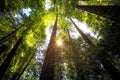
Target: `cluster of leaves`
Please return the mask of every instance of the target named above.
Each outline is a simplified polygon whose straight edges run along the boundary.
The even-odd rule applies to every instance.
[[[4,74],[4,79],[13,79],[17,78],[24,79],[30,79],[34,80],[36,79],[39,72],[37,71],[41,66],[37,63],[36,62],[34,57],[39,43],[43,42],[44,41],[46,36],[45,33],[45,28],[52,25],[55,19],[55,14],[57,13],[59,17],[58,24],[59,34],[62,39],[64,39],[63,42],[64,42],[62,47],[58,47],[56,44],[56,50],[58,50],[58,53],[56,57],[55,70],[55,79],[58,80],[67,77],[68,80],[95,80],[93,79],[100,80],[110,80],[110,77],[104,69],[104,68],[97,58],[100,54],[100,50],[104,50],[108,56],[107,59],[113,64],[115,64],[115,67],[120,70],[119,66],[120,52],[120,45],[117,43],[120,41],[119,36],[120,38],[120,30],[119,26],[120,26],[119,22],[113,21],[111,21],[98,15],[87,12],[86,11],[77,9],[76,5],[107,5],[112,4],[116,5],[118,3],[113,3],[111,2],[113,1],[108,1],[106,0],[106,2],[102,1],[88,0],[90,1],[72,0],[50,0],[51,4],[51,8],[50,9],[46,11],[45,8],[45,3],[44,1],[36,0],[14,0],[10,1],[6,0],[2,2],[0,2],[0,3],[2,7],[0,7],[0,65],[4,64],[4,60],[8,57],[9,53],[14,47],[15,43],[22,37],[22,41],[17,49],[13,52],[17,53],[13,56],[8,69],[7,70],[5,76]],[[85,22],[89,25],[94,34],[99,36],[98,40],[95,39],[89,35],[86,35],[93,41],[94,41],[99,48],[92,47],[87,44],[82,38],[72,39],[69,34],[69,31],[71,31],[71,22],[67,19],[70,17],[75,18],[80,21]],[[24,12],[24,8],[31,9],[30,15],[28,16]],[[9,34],[11,34],[3,41],[1,41],[4,37],[5,36]],[[20,17],[16,17],[16,15],[18,16]]]
[[[12,61],[11,61],[8,69],[7,70],[5,76],[4,74],[4,79],[16,79],[21,77],[21,73],[29,68],[29,69],[31,68],[36,64],[35,59],[35,54],[39,43],[40,43],[44,40],[46,36],[45,33],[45,29],[47,25],[43,25],[45,24],[44,15],[46,14],[45,12],[44,5],[44,1],[40,1],[36,3],[36,1],[29,1],[29,0],[24,2],[24,0],[22,2],[21,0],[15,1],[17,0],[9,1],[5,0],[5,5],[1,8],[4,8],[2,12],[1,10],[0,17],[0,37],[1,41],[4,37],[4,36],[8,35],[5,41],[0,42],[0,64],[2,65],[4,61],[7,57],[9,53],[13,48],[15,44],[20,37],[22,37],[22,41],[16,51],[13,51],[16,53],[12,59]],[[31,9],[30,15],[27,15],[27,13],[24,13],[24,8],[28,8]],[[36,80],[35,74],[37,73],[33,73],[32,75]],[[32,58],[31,62],[30,60],[32,56]],[[29,67],[26,65],[29,64]],[[36,69],[32,70],[33,71]],[[29,73],[28,71],[27,74]],[[5,11],[5,15],[4,13]],[[38,64],[37,66],[39,66]]]

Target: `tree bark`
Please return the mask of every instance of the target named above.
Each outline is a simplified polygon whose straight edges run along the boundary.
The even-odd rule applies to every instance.
[[[6,71],[9,66],[12,59],[16,53],[16,51],[18,47],[22,41],[22,37],[20,37],[10,52],[7,57],[4,61],[0,67],[0,80],[2,80],[3,77]]]
[[[88,37],[83,33],[81,29],[78,28],[78,27],[70,17],[71,22],[74,24],[74,25],[78,31],[81,35],[82,37],[88,44],[88,45],[92,46],[91,45],[93,46],[94,45]]]
[[[120,80],[120,76],[119,78],[120,74],[120,73],[115,67],[108,59],[107,61],[107,55],[106,57],[107,54],[103,52],[102,51],[102,55],[98,56],[97,56],[99,61],[101,62],[105,69],[113,80]],[[95,46],[92,42],[82,31],[82,29],[81,31],[78,27],[70,17],[71,22],[75,25],[76,28],[79,32],[83,38],[90,46],[94,46],[95,48]]]
[[[58,16],[56,16],[55,24],[54,25],[51,37],[48,47],[44,61],[41,73],[40,78],[40,80],[54,80],[54,62],[56,53],[55,50],[55,39],[57,28],[57,24]]]
[[[89,5],[85,6],[81,5],[83,6],[79,5],[77,5],[76,7],[77,9],[81,9],[88,12],[101,16],[109,19],[115,21],[119,21],[120,19],[120,7],[118,6],[87,6]]]

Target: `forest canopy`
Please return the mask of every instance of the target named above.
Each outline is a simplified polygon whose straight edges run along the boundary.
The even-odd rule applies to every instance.
[[[1,0],[0,3],[0,80],[120,80],[120,46],[119,44],[120,40],[120,0],[11,0],[13,1],[5,0]]]

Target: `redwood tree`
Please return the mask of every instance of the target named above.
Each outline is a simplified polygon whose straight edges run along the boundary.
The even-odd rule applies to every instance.
[[[47,51],[46,50],[46,54],[43,65],[40,77],[40,80],[54,80],[54,64],[56,51],[55,50],[55,40],[57,28],[58,15],[57,14],[56,18],[53,28],[52,34],[50,40]]]
[[[120,11],[119,13],[120,10],[120,7],[118,6],[91,6],[87,5],[86,7],[86,5],[82,5],[81,7],[81,5],[77,5],[76,7],[77,9],[81,9],[88,12],[96,14],[103,17],[107,18],[111,20],[117,21],[120,20],[120,16],[119,18],[120,15]]]

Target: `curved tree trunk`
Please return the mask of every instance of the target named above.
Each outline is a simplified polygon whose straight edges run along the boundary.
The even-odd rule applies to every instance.
[[[119,78],[120,74],[120,73],[115,67],[108,59],[107,61],[107,56],[105,54],[107,53],[102,52],[102,55],[98,56],[98,59],[104,67],[105,69],[113,80],[120,80],[120,76]],[[90,46],[94,46],[95,48],[95,46],[91,41],[82,31],[82,29],[81,31],[78,27],[70,17],[71,22],[75,25],[76,29],[77,29],[83,38]]]
[[[120,6],[91,6],[85,5],[87,6],[82,5],[81,7],[81,5],[77,5],[76,7],[77,9],[81,9],[88,12],[93,13],[98,15],[109,19],[115,21],[119,21],[120,19]]]
[[[54,25],[51,37],[48,47],[44,61],[41,73],[40,78],[40,80],[54,80],[54,67],[55,53],[56,55],[55,48],[55,39],[57,28],[57,24],[58,16],[56,16],[56,20]]]

